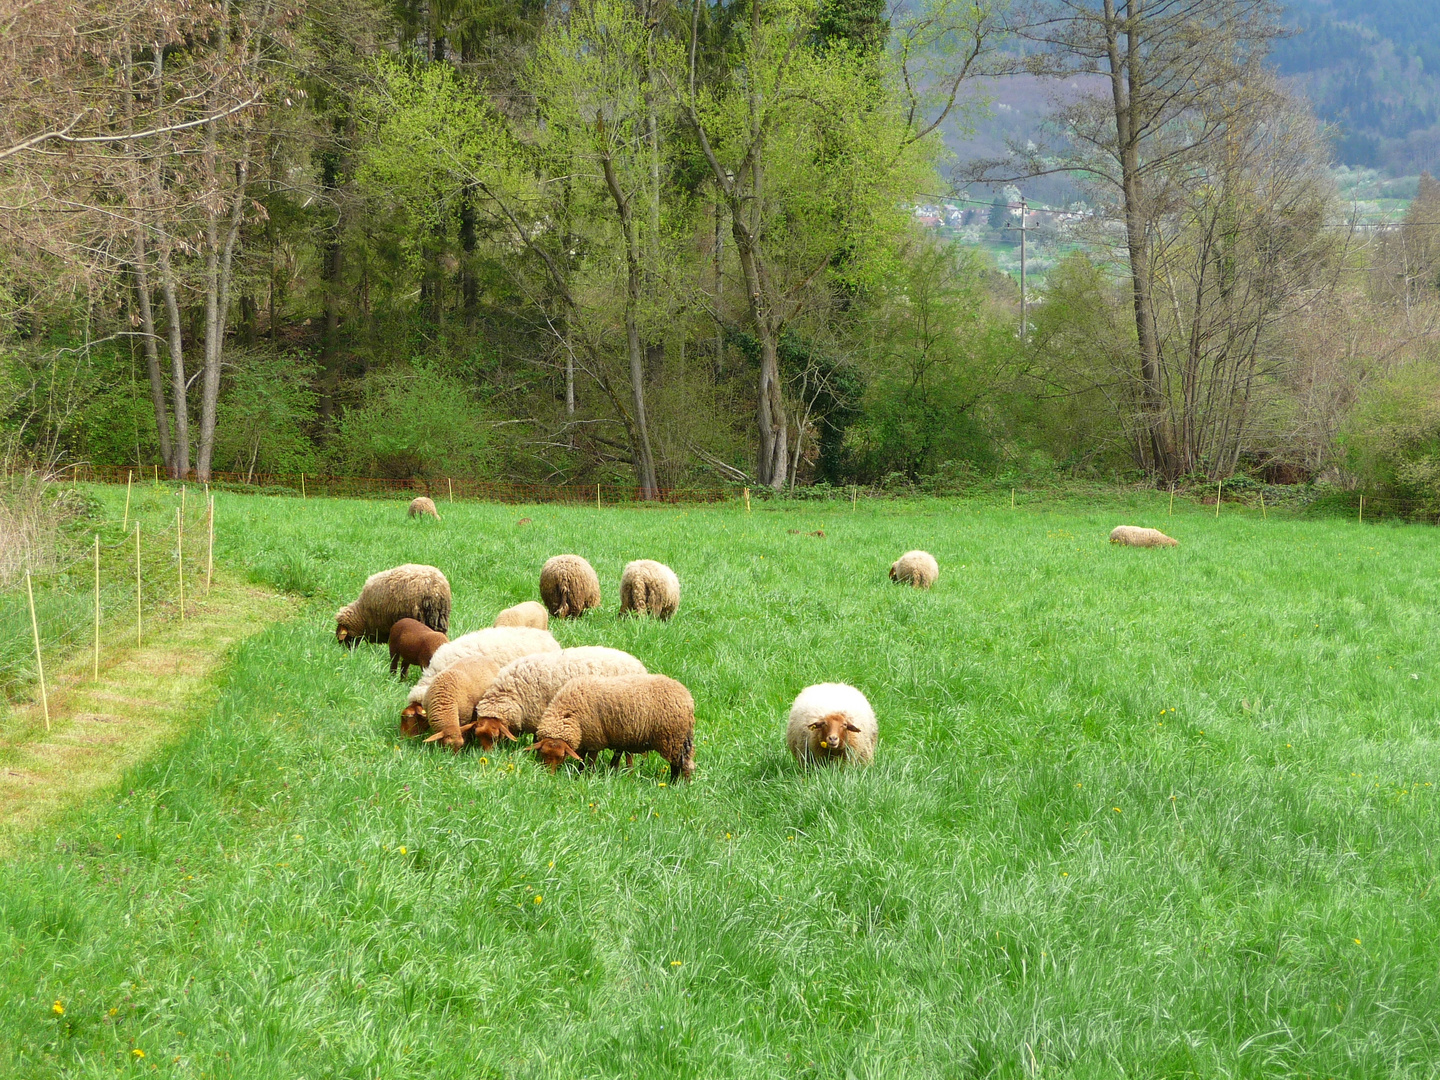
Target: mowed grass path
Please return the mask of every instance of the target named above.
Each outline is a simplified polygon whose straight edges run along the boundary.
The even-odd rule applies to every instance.
[[[444,522],[406,521],[403,504],[220,497],[216,551],[258,581],[315,595],[303,614],[240,645],[215,709],[186,738],[0,869],[0,1019],[15,1075],[115,1077],[117,1071],[190,1077],[1440,1077],[1440,573],[1434,529],[1221,516],[1141,498],[1103,508],[1020,508],[969,503],[638,510],[443,505]],[[408,560],[438,564],[453,582],[456,632],[488,624],[497,608],[534,596],[542,559],[567,550],[587,555],[602,577],[604,610],[554,628],[562,643],[617,645],[689,686],[698,702],[696,781],[673,788],[655,759],[631,773],[548,774],[515,749],[456,756],[396,738],[405,686],[388,675],[384,647],[337,648],[330,614],[373,571]],[[848,680],[867,692],[881,720],[880,750],[873,768],[798,774],[783,747],[783,714],[799,688],[820,680]],[[619,571],[634,556],[665,560],[683,580],[682,610],[670,625],[616,620]],[[918,545],[939,557],[942,578],[929,594],[889,585],[889,561]],[[1183,546],[1154,552],[1110,547],[1105,535],[1119,521],[1169,528]]]

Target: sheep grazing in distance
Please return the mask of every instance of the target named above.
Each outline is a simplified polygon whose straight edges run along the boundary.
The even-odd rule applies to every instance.
[[[562,618],[579,618],[586,610],[599,606],[601,602],[599,579],[590,563],[578,555],[566,554],[553,557],[544,564],[540,578],[540,590],[542,601],[551,615]]]
[[[433,656],[408,696],[407,703],[401,714],[401,732],[407,736],[414,736],[425,730],[424,695],[430,684],[439,674],[458,661],[474,656],[484,656],[494,661],[498,668],[524,655],[546,652],[560,652],[561,646],[548,631],[525,627],[491,627],[465,634],[440,647]]]
[[[621,581],[621,615],[632,612],[641,615],[649,614],[663,621],[674,615],[680,602],[680,584],[677,576],[671,568],[654,560],[644,559],[630,562],[624,568]]]
[[[420,496],[411,501],[407,515],[411,518],[429,515],[437,520],[441,520],[436,505],[432,499],[426,496]]]
[[[621,650],[598,646],[584,646],[566,649],[558,653],[533,654],[513,661],[502,669],[483,698],[475,705],[473,722],[468,727],[484,749],[489,749],[498,738],[516,739],[519,735],[534,732],[542,715],[558,692],[572,679],[582,676],[620,676],[646,673],[646,668],[637,658]]]
[[[1146,547],[1169,547],[1178,546],[1178,541],[1155,529],[1121,525],[1112,530],[1109,537],[1109,543],[1127,546]]]
[[[436,650],[450,639],[444,634],[430,629],[418,620],[406,618],[399,620],[392,626],[388,641],[390,657],[390,671],[392,675],[396,673],[398,667],[403,663],[399,676],[407,678],[409,669],[413,664],[423,670],[430,662]]]
[[[799,765],[844,759],[868,765],[873,759],[878,735],[878,724],[873,710],[865,696],[856,687],[838,683],[823,683],[807,687],[797,697],[791,708],[786,733],[787,745]]]
[[[548,629],[549,616],[544,607],[536,601],[526,601],[500,611],[493,623],[493,627],[509,627],[516,626],[531,627],[544,630]]]
[[[394,623],[402,618],[413,618],[439,633],[448,633],[451,605],[451,590],[445,575],[432,565],[405,564],[368,577],[358,598],[336,612],[336,640],[350,648],[358,640],[374,642],[387,641]]]
[[[491,686],[501,667],[487,655],[475,655],[460,660],[437,675],[428,686],[423,699],[424,716],[432,733],[425,742],[443,741],[453,752],[458,753],[464,748],[465,740],[460,719],[470,717],[476,704]]]
[[[890,580],[897,583],[908,584],[920,589],[928,589],[937,581],[939,572],[938,564],[934,557],[927,552],[919,550],[905,552],[891,567],[889,573]]]
[[[607,748],[615,752],[610,764],[617,767],[620,755],[657,751],[671,765],[671,782],[681,778],[689,780],[694,770],[694,701],[682,683],[664,676],[647,674],[615,677],[583,676],[571,680],[559,691],[538,722],[532,751],[553,771],[568,756],[583,762]]]

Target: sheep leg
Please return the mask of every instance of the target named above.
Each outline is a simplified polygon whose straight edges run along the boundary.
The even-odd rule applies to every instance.
[[[390,675],[395,675],[400,658],[399,653],[392,651],[390,658]]]
[[[403,661],[403,665],[401,671],[401,679],[408,678],[408,670],[411,665],[409,660],[407,659]],[[394,671],[394,666],[392,663],[392,674]]]

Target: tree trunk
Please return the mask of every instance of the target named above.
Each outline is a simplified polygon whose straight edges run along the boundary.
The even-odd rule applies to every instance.
[[[171,479],[182,479],[188,475],[190,465],[187,390],[181,319],[167,238],[162,240],[157,259],[162,294],[165,302],[168,326],[168,341],[171,365],[171,392],[175,431],[174,450],[168,466]]]
[[[230,206],[227,232],[222,246],[219,241],[216,217],[212,209],[207,221],[205,349],[202,385],[202,404],[197,474],[202,483],[210,480],[215,439],[221,371],[230,298],[234,249],[241,224],[248,177],[248,165],[243,160],[236,163],[236,190]]]
[[[1135,322],[1139,350],[1142,423],[1147,433],[1152,469],[1168,480],[1175,476],[1163,412],[1158,335],[1153,312],[1149,238],[1143,203],[1144,196],[1139,149],[1142,136],[1133,106],[1137,96],[1147,92],[1142,45],[1143,3],[1132,3],[1124,20],[1117,17],[1113,0],[1104,0],[1105,35],[1114,108]],[[1119,34],[1127,35],[1122,57]]]
[[[172,465],[172,449],[164,386],[160,363],[147,268],[148,255],[144,243],[144,225],[137,227],[135,274],[135,286],[147,365],[147,369],[161,455],[168,472]]]

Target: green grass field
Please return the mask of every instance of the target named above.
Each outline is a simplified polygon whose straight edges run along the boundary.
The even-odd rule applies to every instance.
[[[1180,506],[1168,519],[1163,498],[1025,508],[977,502],[642,510],[442,505],[443,523],[406,521],[402,504],[220,496],[216,556],[259,582],[315,597],[302,613],[241,645],[211,713],[196,717],[193,732],[0,868],[0,1023],[10,1076],[373,1077],[1440,1077],[1440,574],[1433,528],[1269,518]],[[567,550],[587,555],[603,580],[605,608],[554,630],[563,643],[617,645],[685,683],[697,699],[697,777],[677,787],[653,755],[633,773],[547,773],[515,749],[455,756],[396,737],[405,686],[388,675],[384,647],[337,648],[330,615],[373,571],[408,560],[440,565],[455,588],[454,631],[486,626],[498,608],[533,596],[542,559]],[[864,689],[881,720],[874,767],[798,774],[783,746],[784,711],[802,686],[830,679]],[[667,561],[683,580],[682,610],[670,625],[616,620],[619,569],[634,556]],[[889,561],[918,545],[939,557],[942,578],[929,594],[889,585]],[[1111,548],[1105,535],[1119,521],[1166,527],[1183,546],[1159,551]]]

